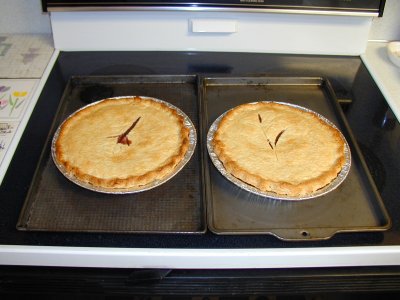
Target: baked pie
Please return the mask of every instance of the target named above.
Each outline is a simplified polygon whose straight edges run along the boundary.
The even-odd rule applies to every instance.
[[[72,115],[60,126],[58,136],[54,144],[54,155],[57,162],[62,165],[66,173],[73,176],[79,180],[97,187],[106,188],[119,188],[126,189],[139,187],[161,179],[173,172],[178,163],[182,161],[189,147],[189,135],[190,131],[184,123],[184,117],[175,110],[161,101],[156,101],[152,98],[137,96],[105,99],[78,111]]]
[[[211,142],[214,152],[223,164],[226,171],[242,181],[254,187],[263,192],[268,192],[295,197],[299,197],[311,194],[331,183],[339,174],[346,162],[345,151],[346,143],[340,131],[324,121],[316,114],[310,111],[282,103],[270,102],[257,102],[244,104],[230,110],[222,117]]]

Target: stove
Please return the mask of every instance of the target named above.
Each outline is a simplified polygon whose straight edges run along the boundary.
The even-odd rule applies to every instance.
[[[282,241],[270,236],[261,235],[215,235],[209,231],[203,235],[129,235],[93,233],[89,235],[85,233],[20,232],[11,231],[5,232],[9,243],[18,245],[21,238],[26,245],[70,246],[93,247],[178,248],[194,249],[199,248],[283,248],[389,245],[397,244],[395,237],[391,232],[396,229],[396,218],[391,215],[396,209],[396,197],[397,167],[399,162],[394,150],[398,145],[398,124],[359,57],[250,54],[236,53],[209,53],[195,52],[183,53],[171,52],[163,54],[169,63],[160,65],[152,59],[158,53],[146,52],[61,52],[48,79],[29,124],[38,124],[38,129],[28,125],[4,182],[2,189],[6,199],[14,199],[8,203],[7,210],[14,211],[14,216],[9,215],[9,226],[14,227],[23,204],[42,150],[48,136],[52,134],[50,128],[60,100],[65,92],[71,93],[65,89],[70,78],[77,75],[90,77],[146,75],[151,76],[168,74],[172,77],[180,75],[214,77],[263,76],[272,74],[276,76],[323,77],[329,79],[362,152],[369,170],[393,221],[393,229],[387,232],[338,234],[325,241],[311,241],[294,243]],[[104,88],[97,90],[101,96],[109,90]],[[19,174],[21,168],[26,174],[22,179]],[[276,68],[284,64],[286,68]],[[261,70],[260,61],[264,62]],[[22,188],[16,189],[15,184]]]
[[[133,284],[132,290],[151,292],[158,294],[172,293],[169,283],[186,296],[191,293],[190,286],[194,282],[206,289],[204,284],[228,278],[243,292],[248,291],[244,285],[255,287],[248,282],[255,279],[262,292],[274,291],[272,278],[276,276],[292,285],[291,291],[295,292],[296,286],[314,292],[321,288],[320,282],[307,289],[304,284],[312,278],[326,278],[325,290],[339,291],[338,278],[342,284],[348,283],[354,290],[366,291],[377,290],[397,290],[400,282],[400,247],[399,188],[400,160],[397,154],[400,146],[400,125],[358,54],[337,55],[322,53],[264,53],[240,51],[200,51],[187,49],[155,51],[151,50],[119,51],[102,50],[67,51],[61,48],[41,93],[0,189],[1,206],[0,211],[1,248],[6,264],[26,267],[2,268],[3,274],[28,274],[32,276],[44,276],[53,269],[36,267],[40,265],[56,267],[62,280],[69,280],[77,267],[86,280],[95,277],[94,270],[82,268],[113,268],[99,270],[108,276],[121,275],[127,268],[142,269],[129,274],[127,280]],[[197,97],[198,78],[322,78],[328,81],[361,156],[366,170],[378,193],[391,224],[382,230],[367,232],[338,232],[327,239],[288,241],[269,234],[217,234],[209,230],[196,233],[132,233],[29,230],[17,230],[16,226],[34,178],[39,174],[38,163],[45,155],[47,142],[51,137],[61,99],[70,93],[66,86],[73,78],[111,78],[122,77],[150,77],[189,78],[195,88],[189,89],[192,96]],[[110,90],[102,84],[101,88],[81,90],[82,95],[96,98],[110,95]],[[138,279],[168,279],[147,287],[137,285]],[[45,10],[60,9],[61,1],[48,1]],[[374,14],[378,14],[382,6],[380,1],[367,1],[369,6],[374,2]],[[230,293],[232,285],[221,283],[220,293]],[[78,1],[69,1],[74,9],[88,10],[88,5],[78,6]],[[207,156],[203,154],[202,159],[209,169],[213,167]],[[358,1],[336,1],[342,5],[357,5]],[[372,283],[366,287],[358,279],[359,275]],[[204,112],[200,106],[196,114],[201,118]],[[327,3],[327,1],[299,1],[310,3]],[[100,5],[89,6],[91,10],[98,10]]]

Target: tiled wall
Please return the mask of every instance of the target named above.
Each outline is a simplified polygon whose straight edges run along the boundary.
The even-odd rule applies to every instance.
[[[10,162],[19,140],[26,125],[37,99],[36,90],[53,53],[52,41],[50,35],[8,35],[0,33],[0,185]]]

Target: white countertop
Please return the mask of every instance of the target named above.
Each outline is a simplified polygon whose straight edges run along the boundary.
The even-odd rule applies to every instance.
[[[400,120],[400,68],[394,65],[390,60],[387,54],[387,42],[369,42],[365,53],[361,55],[362,59],[388,103],[398,120]]]

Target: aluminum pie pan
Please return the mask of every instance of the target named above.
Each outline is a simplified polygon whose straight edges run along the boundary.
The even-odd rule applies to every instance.
[[[289,106],[295,108],[314,114],[316,116],[325,123],[338,131],[343,139],[345,143],[344,156],[345,154],[345,162],[341,170],[336,178],[332,182],[316,191],[313,193],[297,197],[278,194],[266,191],[262,191],[255,187],[237,178],[227,171],[215,152],[212,143],[216,131],[222,118],[230,111],[235,108],[230,109],[219,116],[212,124],[209,129],[207,136],[207,149],[212,162],[217,169],[224,177],[237,186],[247,191],[256,195],[276,200],[286,200],[295,201],[311,199],[322,196],[333,191],[346,179],[351,167],[351,154],[349,145],[340,130],[329,120],[317,112],[301,106],[285,102],[267,101],[250,102],[249,104],[268,103],[276,103]]]
[[[133,194],[149,190],[158,187],[171,179],[181,171],[191,158],[195,150],[197,141],[197,133],[194,125],[190,118],[181,110],[177,107],[166,101],[148,96],[120,96],[100,100],[89,104],[77,110],[68,116],[58,127],[53,137],[51,145],[51,153],[53,161],[60,172],[68,179],[72,182],[81,187],[96,192],[110,194]],[[61,128],[66,121],[82,110],[106,100],[113,100],[117,101],[124,98],[132,98],[134,97],[138,97],[155,101],[161,103],[174,110],[178,114],[184,118],[184,126],[189,129],[189,146],[183,159],[179,162],[171,173],[161,179],[155,180],[145,185],[129,188],[108,188],[95,186],[87,182],[81,180],[69,173],[61,163],[59,163],[56,157],[56,149],[55,145],[59,135]]]

